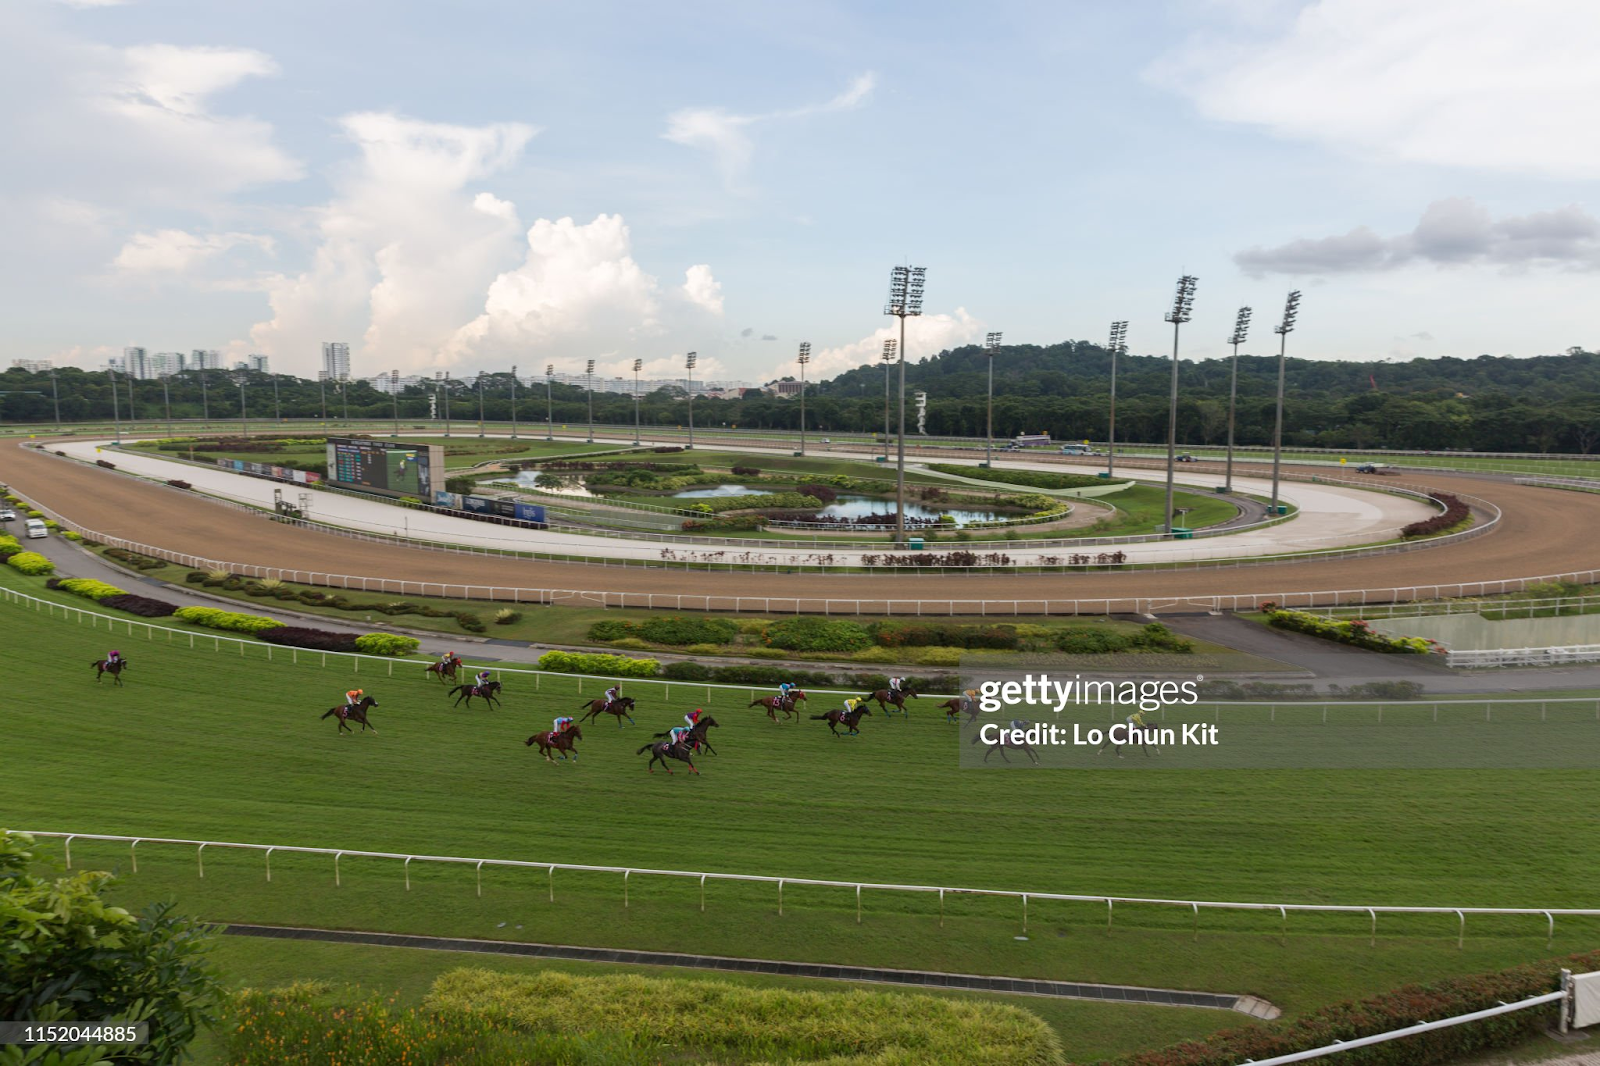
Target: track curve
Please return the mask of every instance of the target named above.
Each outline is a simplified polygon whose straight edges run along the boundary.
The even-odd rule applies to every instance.
[[[550,599],[614,596],[612,604],[730,608],[733,600],[772,601],[772,609],[822,610],[824,602],[855,603],[858,611],[894,601],[897,611],[919,602],[969,610],[1011,610],[1015,602],[1105,601],[1106,611],[1149,610],[1185,605],[1240,607],[1260,597],[1292,603],[1366,602],[1465,594],[1484,582],[1515,589],[1524,580],[1552,575],[1592,575],[1600,561],[1594,530],[1600,527],[1600,495],[1563,492],[1459,475],[1418,475],[1437,489],[1481,496],[1504,510],[1499,528],[1477,539],[1404,554],[1194,570],[1072,574],[852,575],[749,573],[613,567],[445,553],[393,544],[370,543],[271,522],[192,496],[18,446],[4,449],[0,474],[19,494],[88,529],[189,555],[259,568],[368,576],[387,580],[561,591],[570,595]]]

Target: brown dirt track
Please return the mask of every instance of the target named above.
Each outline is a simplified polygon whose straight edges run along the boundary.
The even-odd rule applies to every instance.
[[[897,614],[912,610],[975,612],[985,600],[989,610],[1010,612],[1013,601],[1026,601],[1023,613],[1037,613],[1042,600],[1057,614],[1075,600],[1113,601],[1082,606],[1086,612],[1148,610],[1225,597],[1221,606],[1242,606],[1261,598],[1287,603],[1333,603],[1333,597],[1306,593],[1370,589],[1364,603],[1503,590],[1473,586],[1548,575],[1581,574],[1600,566],[1600,495],[1527,487],[1485,478],[1424,474],[1411,475],[1439,489],[1479,496],[1500,506],[1504,515],[1497,530],[1464,542],[1404,553],[1318,561],[1123,573],[910,575],[882,576],[692,571],[548,562],[432,551],[356,540],[275,523],[190,495],[12,445],[0,450],[0,477],[21,495],[90,530],[225,563],[419,582],[557,591],[554,601],[602,602],[575,592],[608,593],[611,605],[730,609],[738,596],[748,611],[760,608],[750,600],[773,600],[771,610],[822,610],[825,598],[840,612],[847,600],[865,613],[884,613],[891,598]]]

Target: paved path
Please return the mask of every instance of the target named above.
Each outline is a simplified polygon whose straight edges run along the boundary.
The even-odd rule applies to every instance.
[[[1264,1020],[1279,1017],[1279,1008],[1253,996],[1084,983],[825,964],[491,940],[229,923],[224,930],[228,935],[561,959],[600,963],[663,966],[953,990],[1091,1000],[1133,1004],[1236,1010]]]

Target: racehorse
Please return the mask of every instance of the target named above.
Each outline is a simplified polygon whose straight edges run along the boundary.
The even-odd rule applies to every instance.
[[[986,762],[990,755],[999,750],[1003,760],[1009,763],[1009,759],[1004,752],[1006,748],[1025,751],[1035,765],[1039,764],[1040,760],[1035,750],[1025,741],[1014,741],[1009,736],[1010,729],[1001,732],[999,739],[990,743],[982,761]],[[979,744],[981,732],[975,732],[969,744]],[[1025,728],[1014,725],[1010,728]]]
[[[792,714],[798,723],[802,719],[795,705],[799,702],[808,700],[806,695],[802,690],[794,689],[785,697],[772,696],[757,698],[750,703],[748,707],[760,706],[766,709],[767,714],[774,722],[778,721],[776,714],[781,711],[785,717],[785,722]]]
[[[534,734],[525,742],[525,746],[539,745],[541,754],[547,761],[554,762],[550,754],[552,750],[560,752],[563,760],[571,753],[574,762],[578,757],[573,745],[576,740],[581,740],[582,736],[580,727],[575,724],[564,732],[546,731]]]
[[[459,685],[449,691],[446,696],[459,694],[453,706],[459,706],[464,698],[467,702],[467,706],[470,710],[471,700],[474,696],[484,699],[492,707],[500,702],[494,695],[502,689],[501,681],[491,681],[484,685]]]
[[[887,689],[877,690],[863,697],[863,701],[875,701],[879,703],[880,709],[886,713],[894,713],[887,709],[891,706],[901,713],[908,713],[905,704],[905,700],[918,698],[918,694],[907,686],[897,692]]]
[[[832,710],[822,715],[810,716],[811,720],[822,720],[827,721],[831,732],[836,736],[845,735],[859,735],[858,724],[862,716],[871,714],[870,708],[859,706],[854,710],[847,712],[840,710]],[[847,726],[848,734],[839,734],[837,725]]]
[[[377,701],[370,696],[366,696],[355,705],[341,705],[328,710],[320,719],[325,719],[331,716],[338,716],[338,732],[355,732],[347,725],[348,720],[353,720],[361,724],[364,731],[370,727],[375,734],[377,729],[369,723],[366,713],[368,708],[378,706]]]
[[[686,742],[692,750],[699,750],[703,747],[708,753],[713,755],[718,754],[709,742],[708,731],[710,727],[720,727],[714,717],[704,716],[690,730]],[[670,737],[670,731],[654,734],[656,738]]]
[[[622,718],[626,717],[631,724],[634,720],[629,712],[636,706],[633,697],[621,697],[613,703],[603,699],[596,699],[588,701],[581,705],[588,708],[587,713],[582,716],[581,720],[586,721],[592,718],[597,720],[600,713],[610,713],[616,716],[619,729],[623,725]]]
[[[961,696],[947,700],[938,706],[944,711],[948,722],[957,722],[962,714],[967,714],[967,724],[971,724],[977,721],[979,716],[976,700],[970,702]]]
[[[447,662],[441,661],[429,664],[426,668],[426,675],[437,678],[442,684],[447,681],[455,681],[457,676],[457,670],[461,662],[459,658],[453,658]]]
[[[692,761],[692,752],[687,744],[675,744],[669,741],[653,741],[636,750],[636,755],[650,750],[652,756],[646,770],[653,774],[653,765],[659,760],[670,775],[673,773],[667,761],[670,758],[687,763],[692,773],[699,774]]]
[[[1150,757],[1152,753],[1152,747],[1146,743],[1145,736],[1151,730],[1149,726],[1141,727],[1129,724],[1126,727],[1128,735],[1128,747],[1136,742],[1146,757]],[[1112,730],[1108,729],[1106,739],[1096,751],[1096,755],[1102,754],[1107,747],[1112,746],[1118,758],[1123,758],[1122,751],[1123,744],[1113,744],[1111,738]],[[1160,750],[1156,748],[1153,753],[1159,756]]]
[[[103,674],[110,673],[113,677],[116,686],[122,685],[120,674],[130,661],[126,658],[119,658],[115,663],[105,659],[98,660],[91,664],[97,671],[96,682],[101,682]]]

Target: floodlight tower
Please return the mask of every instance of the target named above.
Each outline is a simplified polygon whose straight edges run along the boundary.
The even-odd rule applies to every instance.
[[[1298,289],[1288,293],[1281,323],[1273,329],[1280,337],[1280,354],[1278,366],[1277,398],[1275,420],[1272,488],[1270,514],[1276,516],[1279,512],[1279,494],[1285,383],[1286,336],[1294,330],[1301,294]]]
[[[107,373],[112,389],[115,435],[115,440],[118,445],[122,444],[121,435],[118,388],[113,367],[107,366]]]
[[[693,406],[694,392],[693,372],[697,362],[697,352],[691,351],[686,354],[686,363],[688,391],[688,442],[687,449],[692,450],[694,438]]]
[[[484,404],[484,373],[481,369],[478,373],[476,382],[479,402],[479,416],[478,437],[483,438],[485,434],[484,431],[485,411]]]
[[[171,411],[169,386],[167,377],[163,376],[161,380],[163,388],[164,404],[169,437],[174,435]]]
[[[905,514],[905,321],[907,317],[921,316],[926,267],[897,266],[892,269],[890,291],[884,314],[898,317],[900,334],[897,353],[899,366],[896,501],[896,543],[904,544],[906,537]]]
[[[1108,418],[1108,477],[1114,477],[1116,393],[1118,356],[1127,354],[1126,340],[1128,320],[1112,322],[1107,349],[1111,358],[1110,395]]]
[[[1174,325],[1174,346],[1172,359],[1169,398],[1169,418],[1167,468],[1165,495],[1165,531],[1170,535],[1173,527],[1175,466],[1176,456],[1179,332],[1182,324],[1191,320],[1192,308],[1197,279],[1193,276],[1183,275],[1178,282],[1172,307],[1164,319]]]
[[[1244,305],[1237,313],[1235,329],[1227,340],[1233,349],[1228,420],[1227,456],[1226,460],[1225,491],[1232,492],[1236,414],[1238,359],[1238,347],[1246,341],[1253,308]]]
[[[239,389],[240,395],[240,412],[242,437],[247,440],[249,436],[246,403],[246,387],[248,379],[247,371],[238,371],[234,377],[235,382]]]
[[[517,372],[518,367],[514,364],[511,368],[510,404],[511,422],[511,437],[514,441],[518,436],[518,430],[516,400]]]
[[[635,401],[635,438],[634,445],[641,445],[640,418],[640,404],[639,375],[642,368],[642,359],[636,358],[633,362],[632,368],[635,379],[634,397]]]
[[[49,371],[52,383],[55,424],[58,433],[62,432],[59,404],[59,391],[56,368],[52,365]],[[171,435],[169,425],[169,436]]]
[[[545,373],[547,385],[547,440],[553,440],[553,407],[552,390],[554,371],[554,364],[548,362]]]
[[[811,342],[800,342],[797,359],[800,369],[801,386],[799,395],[800,403],[800,440],[799,455],[804,456],[805,452],[806,431],[805,412],[805,380],[806,367],[810,360]]]
[[[986,337],[985,350],[988,367],[986,440],[986,458],[985,467],[992,466],[993,434],[993,360],[1000,350],[1003,333],[998,331],[988,333]]]
[[[883,343],[881,358],[884,366],[884,458],[887,459],[890,436],[890,366],[895,362],[897,349],[897,341],[893,339],[886,339]]]
[[[586,388],[588,395],[588,442],[593,444],[594,436],[593,395],[593,374],[596,363],[595,359],[588,359],[586,366]]]

